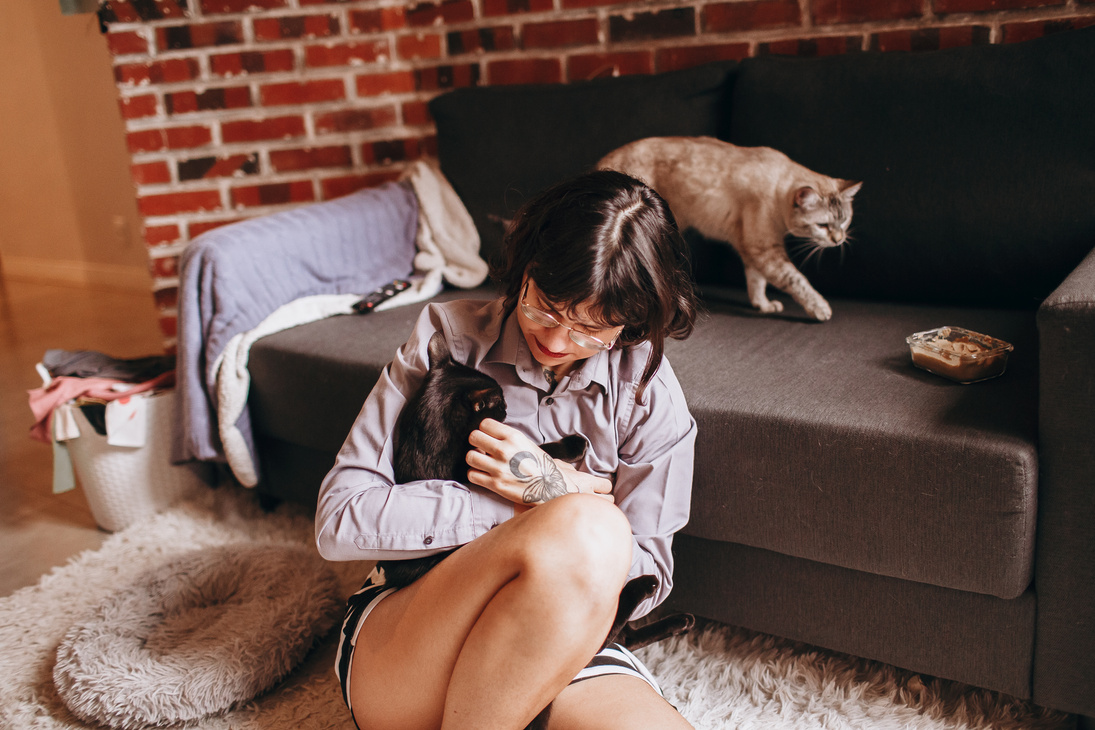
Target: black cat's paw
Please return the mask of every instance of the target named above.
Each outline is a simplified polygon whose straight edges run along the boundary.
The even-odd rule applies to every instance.
[[[628,630],[628,620],[640,603],[655,593],[659,584],[658,580],[654,576],[644,575],[628,581],[621,591],[616,615],[608,635],[602,648],[613,643],[626,643],[619,638]]]
[[[653,595],[657,589],[660,582],[653,576],[647,575],[643,575],[630,580],[625,585],[621,592],[620,605],[627,606],[632,610],[637,607],[640,602]]]
[[[569,435],[557,441],[544,444],[541,447],[547,454],[553,458],[569,462],[575,462],[584,457],[588,444],[588,442],[584,436],[575,434],[576,435]]]
[[[617,637],[617,641],[632,650],[640,648],[659,641],[690,632],[695,627],[696,619],[692,614],[681,613],[670,615],[644,626],[636,628],[629,624],[625,625]]]

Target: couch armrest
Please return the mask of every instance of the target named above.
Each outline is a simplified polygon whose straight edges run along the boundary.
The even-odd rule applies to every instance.
[[[1039,396],[1040,477],[1035,579],[1037,600],[1033,700],[1045,706],[1095,717],[1095,249],[1042,304],[1037,314],[1040,347]]]
[[[177,383],[179,410],[173,447],[173,461],[224,460],[215,417],[216,406],[214,365],[232,338],[255,327],[280,307],[301,297],[323,294],[365,294],[395,278],[410,275],[415,257],[418,204],[412,189],[401,184],[393,183],[374,188],[367,188],[338,199],[301,206],[211,230],[196,239],[185,249],[180,264],[178,299]],[[240,427],[243,433],[249,433],[249,416],[245,410]]]

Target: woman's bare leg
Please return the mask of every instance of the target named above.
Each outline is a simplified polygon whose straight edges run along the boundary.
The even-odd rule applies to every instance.
[[[367,619],[354,653],[350,689],[356,720],[364,730],[407,728],[474,728],[478,730],[523,728],[576,675],[605,639],[630,565],[631,537],[628,521],[614,505],[598,497],[578,494],[561,497],[517,516],[457,551],[414,584],[382,601]]]
[[[610,675],[588,679],[566,687],[553,703],[548,730],[633,730],[637,728],[648,728],[652,730],[691,730],[692,726],[671,705],[643,680],[627,675]]]

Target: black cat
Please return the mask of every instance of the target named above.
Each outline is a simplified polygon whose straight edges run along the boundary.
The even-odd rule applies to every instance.
[[[453,359],[442,333],[433,334],[428,345],[429,367],[421,387],[406,403],[396,423],[394,463],[395,482],[399,484],[428,479],[447,479],[468,484],[466,455],[469,449],[468,437],[487,417],[502,422],[507,414],[503,390],[493,378]],[[432,556],[402,560],[379,561],[376,567],[384,569],[386,585],[403,587],[414,582],[453,551],[449,550]],[[551,457],[573,462],[583,458],[587,444],[583,436],[573,435],[540,447]]]
[[[442,333],[433,334],[428,345],[429,367],[421,387],[406,403],[396,423],[394,463],[395,482],[400,484],[427,479],[449,479],[467,484],[469,436],[487,417],[503,422],[507,413],[503,390],[493,378],[453,359]],[[641,576],[629,581],[622,590],[615,619],[602,648],[614,642],[635,648],[689,631],[696,621],[690,614],[674,614],[640,628],[631,627],[627,621],[638,605],[657,590],[658,580],[652,576]],[[387,586],[402,587],[412,584],[456,549],[423,558],[378,561],[377,567],[383,569]],[[587,441],[581,435],[572,435],[540,447],[551,457],[572,462],[584,457]],[[526,729],[531,730],[546,728],[550,708],[549,704]]]

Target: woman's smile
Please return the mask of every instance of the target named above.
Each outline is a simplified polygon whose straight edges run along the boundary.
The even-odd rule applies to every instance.
[[[566,357],[568,353],[557,353],[552,351],[543,345],[543,344],[539,339],[534,337],[535,343],[543,354],[547,357],[557,359]]]

